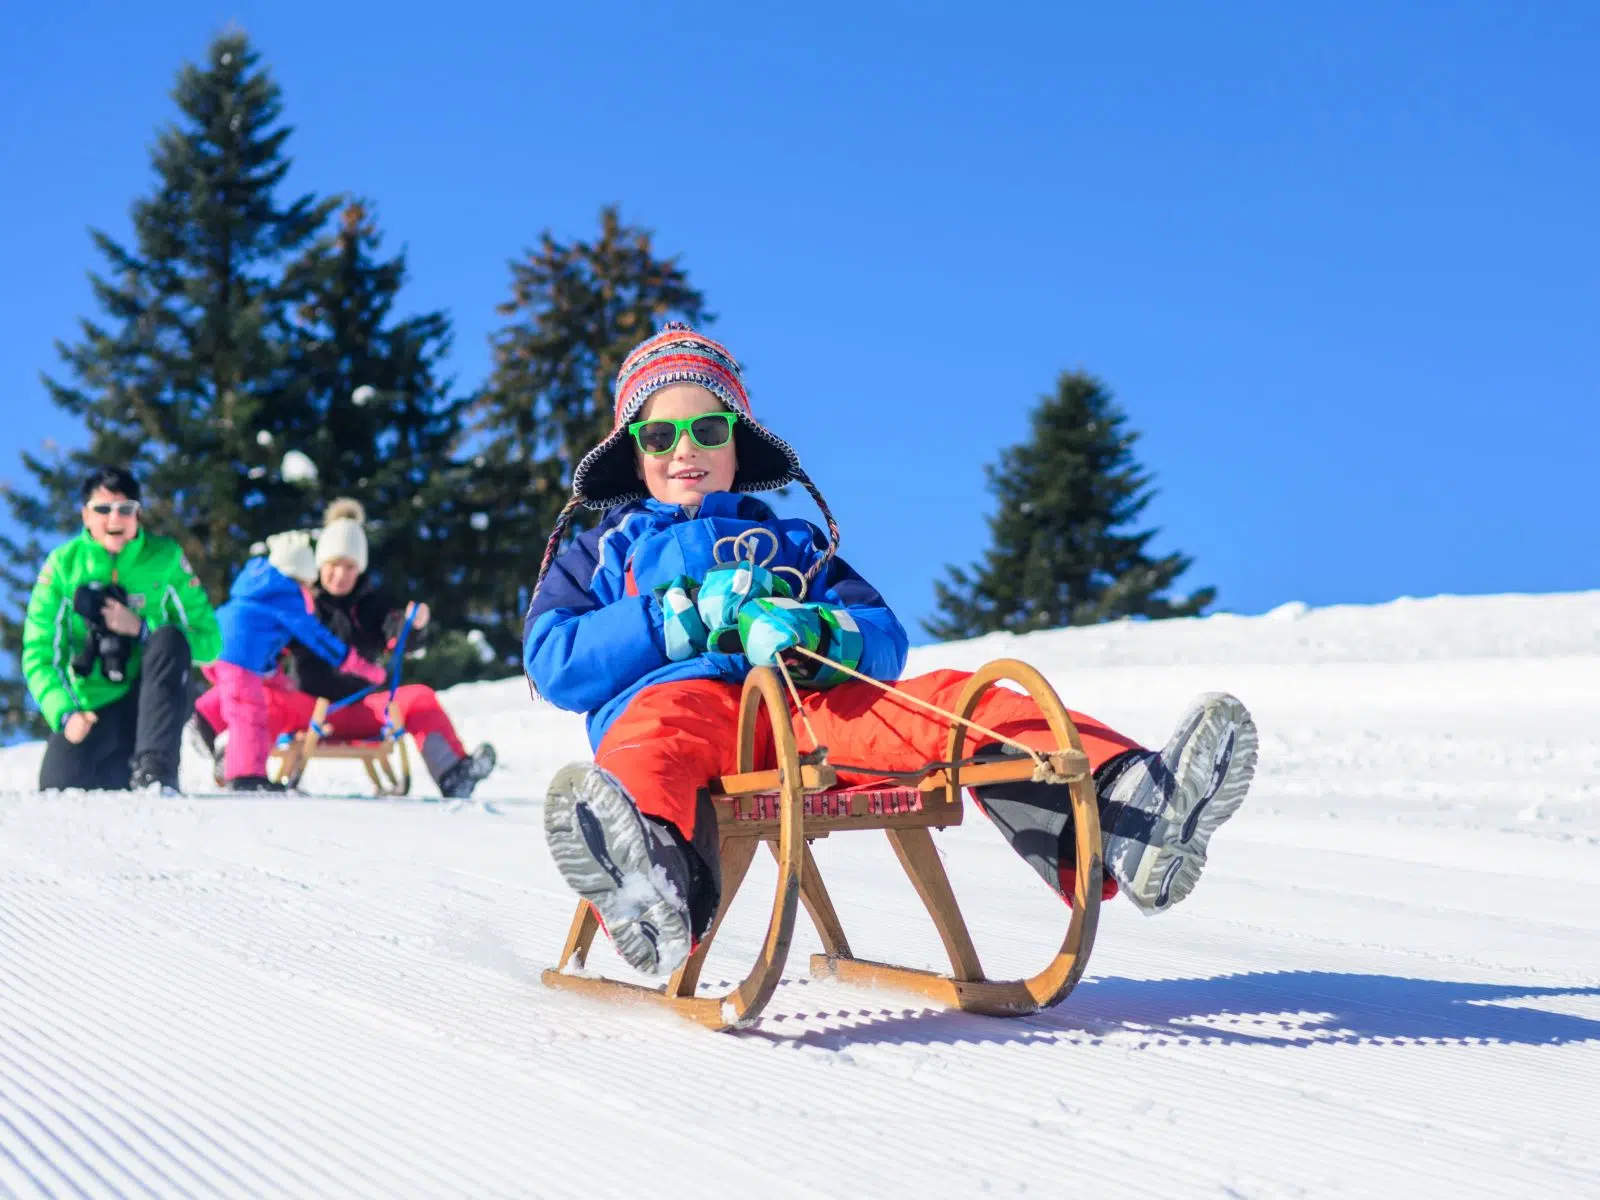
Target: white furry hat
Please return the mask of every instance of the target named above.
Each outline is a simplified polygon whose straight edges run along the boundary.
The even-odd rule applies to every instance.
[[[316,561],[318,566],[337,559],[346,559],[354,562],[361,572],[365,572],[368,565],[368,546],[364,526],[365,515],[363,507],[358,501],[348,498],[338,498],[329,505],[324,516],[324,527],[316,542]]]
[[[289,578],[306,585],[315,584],[318,574],[318,566],[313,552],[311,535],[300,530],[271,535],[265,541],[270,565]]]

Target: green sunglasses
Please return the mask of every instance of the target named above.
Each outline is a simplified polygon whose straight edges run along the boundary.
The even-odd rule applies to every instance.
[[[708,450],[720,448],[730,443],[737,413],[722,411],[678,419],[660,418],[633,422],[627,428],[642,452],[656,456],[668,454],[674,450],[683,434],[687,433],[697,447]]]

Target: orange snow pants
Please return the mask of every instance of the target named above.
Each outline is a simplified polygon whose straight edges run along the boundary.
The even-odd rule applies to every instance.
[[[697,793],[714,777],[735,772],[741,685],[719,680],[690,680],[659,684],[643,690],[610,725],[596,752],[595,762],[618,778],[643,813],[672,823],[687,838],[693,838]],[[852,681],[827,689],[801,692],[804,708],[819,741],[828,747],[830,760],[908,772],[945,755],[948,721],[897,700],[869,684]],[[972,719],[1040,751],[1058,748],[1037,705],[1025,695],[995,687],[983,695]],[[948,709],[953,707],[971,673],[944,669],[897,682],[894,689]],[[1087,716],[1070,712],[1093,768],[1139,744]],[[756,770],[776,767],[769,725],[758,723]],[[840,771],[841,785],[871,783],[877,776]],[[801,733],[801,750],[810,749]]]

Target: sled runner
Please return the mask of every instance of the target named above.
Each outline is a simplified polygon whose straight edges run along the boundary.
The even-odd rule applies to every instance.
[[[600,925],[588,902],[579,901],[558,965],[542,973],[544,984],[599,996],[656,1001],[716,1031],[752,1024],[772,996],[784,971],[800,901],[804,903],[825,950],[811,959],[812,975],[919,993],[950,1007],[995,1016],[1022,1016],[1057,1004],[1072,990],[1084,971],[1094,940],[1101,897],[1101,838],[1092,775],[1077,732],[1054,689],[1035,669],[1018,660],[991,661],[971,677],[951,714],[946,761],[930,763],[913,773],[884,772],[885,783],[840,788],[824,747],[802,756],[798,751],[783,683],[774,668],[754,668],[745,681],[739,713],[738,772],[709,782],[708,790],[716,815],[722,874],[721,904],[709,930],[682,967],[660,988],[579,974]],[[1069,925],[1057,955],[1037,974],[1025,979],[991,980],[986,976],[929,831],[961,823],[964,813],[963,786],[1044,779],[1069,787],[1075,827],[1075,886]],[[815,839],[857,830],[883,830],[941,936],[952,969],[946,974],[855,958],[810,846]],[[758,959],[746,978],[724,997],[696,993],[705,957],[759,847],[765,843],[778,861],[778,878],[768,931]],[[1036,701],[1058,743],[1055,753],[1031,756],[1009,753],[962,757],[972,733],[967,722],[984,692],[1009,679]],[[758,727],[764,716],[771,727],[778,767],[754,770]]]
[[[360,760],[378,796],[403,796],[409,793],[411,781],[409,756],[405,741],[405,728],[396,723],[393,704],[399,686],[407,638],[413,625],[415,608],[411,607],[399,632],[394,650],[383,724],[377,739],[342,739],[330,737],[329,715],[376,692],[381,685],[374,685],[334,703],[319,697],[306,730],[280,738],[270,757],[278,759],[274,780],[290,787],[297,786],[309,762],[315,758]]]

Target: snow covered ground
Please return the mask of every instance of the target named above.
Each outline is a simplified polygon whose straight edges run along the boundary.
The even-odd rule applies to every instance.
[[[803,968],[817,941],[803,915],[788,978],[756,1030],[713,1035],[659,1013],[545,991],[537,974],[558,953],[572,905],[541,844],[538,804],[451,813],[436,805],[324,799],[189,799],[33,793],[38,746],[0,752],[0,1195],[688,1195],[1187,1195],[1600,1196],[1600,593],[1563,596],[1452,598],[991,638],[916,651],[913,670],[1015,654],[1040,664],[1072,705],[1159,743],[1193,692],[1225,687],[1250,703],[1262,729],[1262,764],[1251,800],[1214,843],[1208,875],[1187,905],[1155,920],[1110,903],[1084,984],[1056,1011],[1011,1022],[946,1012],[905,996],[810,981]],[[940,841],[990,971],[1032,971],[1051,952],[1064,923],[1059,904],[978,817]],[[881,837],[819,842],[817,854],[858,954],[938,967],[941,947]],[[503,765],[484,793],[536,800],[553,768],[585,751],[579,719],[535,703],[512,681],[456,690],[446,701],[470,737],[496,741]],[[741,975],[763,931],[772,873],[751,882],[706,971],[708,984]],[[359,781],[321,764],[306,782],[339,791]],[[620,972],[608,950],[593,965]]]

